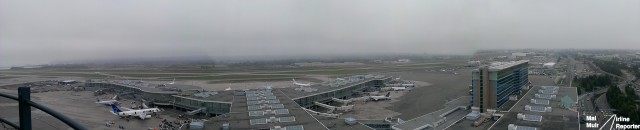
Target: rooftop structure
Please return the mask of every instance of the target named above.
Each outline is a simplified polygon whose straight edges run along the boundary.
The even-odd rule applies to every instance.
[[[137,85],[122,84],[116,81],[91,81],[84,84],[89,87],[98,87],[116,89],[119,91],[129,93],[136,93],[141,95],[149,101],[156,105],[171,106],[192,110],[201,110],[207,108],[201,113],[217,115],[227,113],[230,111],[231,102],[233,99],[233,92],[229,91],[216,92],[208,91],[202,91],[198,86],[181,85],[159,86],[147,84]],[[170,87],[172,89],[160,89]]]
[[[537,91],[539,92],[537,93],[544,94],[548,94],[549,95],[556,94],[559,92],[556,90],[542,89]]]
[[[447,126],[455,122],[448,121],[450,122],[446,121],[451,120],[459,119],[463,118],[467,113],[463,111],[458,110],[465,110],[467,107],[471,97],[465,96],[452,101],[446,103],[445,108],[432,112],[410,120],[408,120],[397,125],[392,126],[393,129],[409,130],[422,129],[426,129],[430,128],[434,129],[438,127],[438,128],[442,129]],[[456,113],[457,117],[452,117],[448,118],[446,117],[450,115],[454,115],[455,112],[462,112],[462,114],[457,114]]]
[[[364,78],[364,80],[360,80],[336,87],[320,86],[310,86],[318,90],[311,92],[297,91],[296,88],[285,88],[277,89],[283,92],[290,97],[299,104],[304,107],[309,107],[315,105],[315,102],[321,102],[323,103],[333,101],[332,98],[345,99],[351,98],[353,94],[359,91],[362,91],[370,87],[380,87],[384,85],[384,83],[390,81],[392,77],[390,76],[371,76],[371,78]]]
[[[540,115],[536,115],[522,114],[520,112],[517,116],[517,118],[525,121],[530,121],[541,122],[543,118],[544,117]]]
[[[549,105],[550,101],[545,99],[531,99],[530,102],[531,104],[542,105]]]
[[[300,129],[309,128],[323,128],[324,126],[316,120],[304,110],[300,109],[298,105],[285,95],[279,91],[275,90],[260,89],[258,90],[251,90],[245,91],[245,95],[238,95],[234,96],[233,104],[230,112],[224,116],[215,117],[213,122],[206,122],[213,128],[221,128],[226,123],[230,129],[270,129],[278,127],[283,128],[290,126],[295,126]]]
[[[472,107],[478,108],[480,112],[484,112],[488,109],[495,109],[502,105],[508,101],[508,97],[515,94],[519,94],[521,89],[528,86],[528,60],[520,60],[522,61],[500,62],[495,62],[488,66],[483,66],[478,69],[472,71],[472,102],[471,100]]]
[[[577,103],[573,99],[577,99],[577,89],[574,87],[554,87],[534,86],[519,100],[526,100],[524,101],[519,101],[493,125],[492,129],[514,129],[512,130],[521,129],[578,129],[579,125],[578,116],[578,112],[571,108],[562,107],[562,99],[544,99],[536,98],[534,94],[538,94],[539,90],[556,90],[558,96],[570,98],[575,102],[567,104],[573,104]],[[527,101],[532,101],[534,100],[549,100],[549,104],[537,104]],[[564,99],[567,101],[572,101],[568,99]]]
[[[567,109],[571,109],[572,108],[576,105],[574,100],[572,99],[571,98],[571,97],[565,95],[560,101],[561,103],[560,105],[565,108]]]
[[[538,130],[538,129],[537,127],[521,126],[516,125],[512,124],[511,123],[508,127],[508,130]]]
[[[556,97],[556,95],[552,94],[535,94],[535,98],[544,99],[555,99]]]
[[[520,65],[524,63],[528,63],[530,61],[526,60],[518,60],[520,61],[516,61],[500,62],[494,62],[490,63],[489,68],[489,69],[495,71],[499,71],[508,68],[513,67],[517,65]]]
[[[342,78],[338,78],[336,81],[323,84],[324,85],[316,85],[308,87],[301,87],[285,88],[279,89],[285,92],[290,97],[295,99],[303,97],[315,95],[328,92],[339,90],[347,88],[352,88],[359,85],[364,87],[375,86],[382,86],[383,84],[382,82],[387,82],[391,80],[391,76],[375,75],[358,75]],[[384,80],[378,84],[374,84],[370,81],[374,81],[376,80]],[[313,90],[308,92],[307,89]],[[303,89],[305,91],[299,91]]]
[[[347,79],[336,87],[328,86],[315,85],[304,88],[312,89],[318,91],[297,91],[299,87],[283,88],[272,88],[268,86],[263,89],[228,91],[206,91],[196,86],[169,84],[156,84],[148,82],[125,80],[101,80],[87,81],[87,86],[113,88],[123,91],[138,93],[151,100],[157,105],[169,105],[194,111],[201,110],[203,113],[216,115],[213,121],[205,122],[206,127],[211,128],[246,129],[300,129],[327,128],[326,124],[332,124],[334,128],[343,128],[368,130],[373,129],[360,123],[352,124],[340,123],[336,124],[337,118],[319,118],[311,114],[308,110],[319,104],[324,104],[334,101],[331,99],[345,99],[349,98],[360,91],[371,87],[382,86],[387,82],[391,80],[392,76],[372,75],[357,75],[341,79]]]

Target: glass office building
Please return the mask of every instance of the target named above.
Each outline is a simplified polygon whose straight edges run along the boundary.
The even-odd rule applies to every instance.
[[[519,94],[521,89],[528,84],[528,60],[520,60],[522,61],[500,62],[495,62],[490,65],[486,65],[472,71],[472,99],[471,103],[473,107],[479,108],[480,112],[484,112],[488,109],[496,109],[508,101],[510,95]]]

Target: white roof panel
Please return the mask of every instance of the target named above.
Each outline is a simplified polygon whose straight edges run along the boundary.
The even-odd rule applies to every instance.
[[[250,125],[256,125],[263,124],[267,124],[267,120],[263,118],[259,118],[261,119],[250,119]]]
[[[287,117],[281,117],[279,118],[279,122],[291,122],[295,121],[295,117],[294,116],[291,116]]]

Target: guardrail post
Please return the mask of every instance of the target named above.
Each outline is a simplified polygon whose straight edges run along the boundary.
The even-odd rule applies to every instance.
[[[32,130],[31,113],[31,106],[28,102],[30,101],[30,87],[19,87],[18,89],[18,93],[19,113],[19,118],[20,130]]]

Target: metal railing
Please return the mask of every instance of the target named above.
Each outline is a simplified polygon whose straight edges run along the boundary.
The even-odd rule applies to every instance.
[[[54,117],[63,122],[72,128],[78,130],[87,130],[84,126],[72,120],[66,116],[51,109],[47,107],[34,102],[30,101],[30,87],[18,87],[18,97],[6,94],[0,93],[0,97],[4,97],[10,99],[18,101],[19,117],[19,125],[13,123],[0,117],[0,122],[10,125],[10,126],[20,130],[32,130],[31,107],[34,107],[47,113]]]

